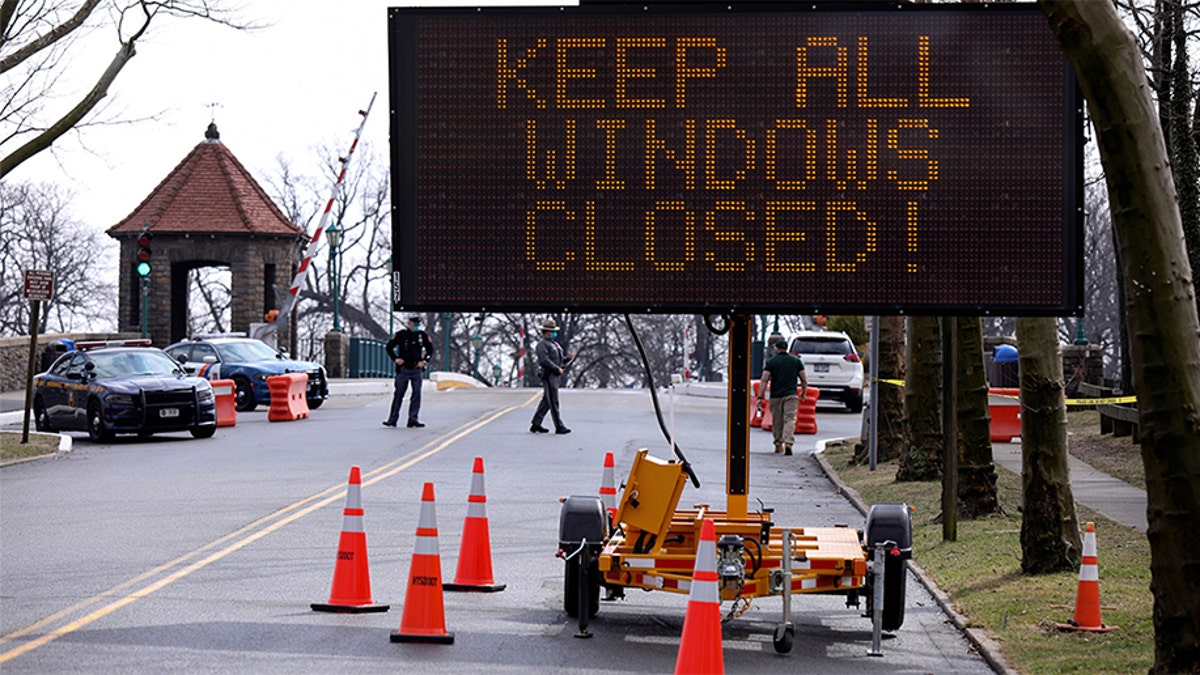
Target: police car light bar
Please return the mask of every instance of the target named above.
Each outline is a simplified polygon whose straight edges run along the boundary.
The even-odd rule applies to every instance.
[[[86,341],[79,341],[75,343],[76,349],[82,350],[109,347],[151,346],[152,342],[148,339],[129,339],[127,340],[108,340]]]

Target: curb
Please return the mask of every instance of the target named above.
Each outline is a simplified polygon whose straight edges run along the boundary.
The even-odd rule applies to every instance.
[[[908,560],[908,569],[914,577],[931,595],[940,608],[946,613],[950,621],[967,639],[975,649],[996,672],[1002,675],[1019,675],[1018,671],[1009,664],[995,638],[985,629],[971,626],[969,617],[960,614],[954,606],[951,598],[941,589],[936,584],[920,566],[912,560]],[[843,494],[864,517],[868,514],[869,507],[856,490],[843,482],[840,477],[822,453],[827,440],[817,442],[813,457],[839,493]]]
[[[30,435],[47,436],[57,436],[59,439],[59,445],[57,451],[40,455],[17,459],[4,462],[0,462],[0,468],[23,463],[47,458],[48,457],[71,453],[73,450],[73,438],[65,434],[50,433],[30,431]]]

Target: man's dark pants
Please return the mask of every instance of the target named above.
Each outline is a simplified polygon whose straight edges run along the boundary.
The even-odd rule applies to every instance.
[[[418,422],[419,418],[424,370],[420,368],[401,368],[395,377],[395,390],[387,423],[395,424],[398,418],[401,405],[407,389],[411,383],[413,391],[410,400],[408,414],[408,423]]]
[[[532,421],[532,426],[540,426],[548,411],[551,416],[556,430],[566,429],[560,417],[558,392],[561,378],[560,374],[546,374],[542,376],[543,394]]]

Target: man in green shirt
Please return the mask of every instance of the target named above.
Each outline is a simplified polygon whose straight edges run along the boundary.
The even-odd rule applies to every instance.
[[[775,354],[766,362],[761,378],[761,388],[764,393],[769,392],[769,404],[773,422],[774,452],[792,455],[796,417],[799,400],[806,397],[807,379],[803,363],[800,358],[788,352],[786,340],[779,340],[774,344]],[[801,388],[801,394],[797,395],[797,387]]]

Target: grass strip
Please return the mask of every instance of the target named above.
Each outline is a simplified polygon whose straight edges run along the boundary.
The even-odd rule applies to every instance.
[[[0,462],[5,462],[55,453],[59,446],[60,440],[57,435],[49,436],[30,433],[28,443],[21,443],[22,432],[0,432]]]
[[[1052,624],[1073,618],[1079,570],[1030,577],[1020,572],[1021,477],[997,466],[999,500],[1005,513],[971,521],[959,521],[956,542],[943,542],[940,515],[940,482],[895,483],[896,463],[879,464],[873,473],[864,465],[851,465],[852,445],[832,442],[825,450],[827,460],[845,483],[859,492],[866,503],[905,502],[913,507],[914,558],[949,597],[973,627],[985,629],[997,640],[1012,666],[1022,673],[1145,673],[1153,663],[1152,597],[1150,591],[1150,550],[1145,536],[1078,504],[1079,521],[1096,523],[1102,613],[1105,624],[1120,626],[1119,630],[1103,634],[1056,631]]]

